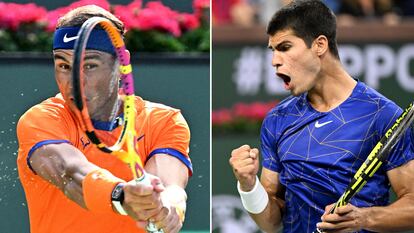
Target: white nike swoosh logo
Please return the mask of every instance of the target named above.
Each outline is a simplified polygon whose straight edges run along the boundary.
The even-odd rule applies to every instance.
[[[315,127],[318,128],[319,128],[328,124],[334,121],[331,121],[333,120],[322,123],[319,123],[318,120],[315,124]]]
[[[80,36],[67,37],[67,32],[64,36],[63,41],[65,43],[67,43],[73,40],[75,40]]]

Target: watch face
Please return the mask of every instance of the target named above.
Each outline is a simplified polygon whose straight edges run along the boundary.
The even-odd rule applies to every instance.
[[[123,185],[119,184],[114,188],[114,189],[112,193],[112,199],[114,199],[120,201],[119,199],[120,199],[123,193]]]

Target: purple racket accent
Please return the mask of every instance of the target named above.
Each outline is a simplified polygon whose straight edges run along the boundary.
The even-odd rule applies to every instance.
[[[137,164],[135,164],[135,169],[136,171],[140,171],[140,174],[144,174],[145,172],[143,168],[142,168]]]
[[[129,56],[128,54],[127,54],[125,45],[115,49],[121,65],[125,66],[126,65],[130,64],[129,58],[128,60]]]
[[[123,89],[125,94],[128,95],[133,95],[134,93],[134,89],[133,78],[131,73],[130,73],[126,75],[122,75],[125,76],[123,81]]]

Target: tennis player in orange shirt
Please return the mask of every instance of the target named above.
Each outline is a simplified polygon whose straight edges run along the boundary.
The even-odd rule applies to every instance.
[[[114,156],[98,150],[89,140],[80,127],[71,109],[71,70],[74,44],[79,27],[89,18],[96,16],[107,18],[116,26],[120,33],[124,32],[123,22],[105,10],[96,6],[84,6],[73,10],[60,18],[55,32],[53,47],[55,74],[60,93],[32,107],[20,118],[17,129],[19,143],[18,164],[19,176],[25,191],[29,212],[31,233],[121,233],[144,232],[146,221],[151,221],[166,233],[180,231],[184,220],[187,196],[184,189],[192,172],[192,164],[188,155],[190,135],[188,125],[179,110],[160,104],[151,103],[136,96],[137,115],[136,120],[139,154],[145,165],[145,169],[150,175],[152,185],[138,184],[134,181],[129,167]],[[107,98],[90,98],[87,103],[96,128],[100,136],[109,140],[118,138],[122,119],[122,113],[113,121],[108,121],[110,112],[119,98],[118,85],[111,85],[115,76],[119,75],[112,45],[108,38],[103,36],[98,30],[94,29],[87,44],[84,69],[88,72],[88,91]],[[92,197],[93,201],[99,208],[89,206],[85,199],[85,195]]]

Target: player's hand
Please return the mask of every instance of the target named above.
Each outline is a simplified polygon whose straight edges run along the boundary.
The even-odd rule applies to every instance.
[[[256,181],[256,176],[258,172],[259,168],[259,150],[256,148],[252,148],[248,145],[245,145],[233,150],[229,162],[233,169],[234,174],[237,179],[240,183],[240,188],[244,191],[249,191],[253,189]]]
[[[164,233],[178,233],[181,229],[183,225],[183,224],[174,206],[165,206],[161,208],[161,209],[157,214],[149,219],[149,221],[153,222],[156,226],[158,229],[162,229]],[[145,229],[147,222],[144,222],[140,221],[139,223],[138,221],[138,226]]]
[[[317,226],[318,228],[323,230],[323,232],[332,233],[344,233],[355,232],[360,230],[364,228],[366,219],[366,216],[364,212],[366,208],[360,208],[356,207],[351,204],[347,204],[346,206],[338,207],[333,214],[329,213],[334,204],[326,206],[325,212],[321,218],[322,222],[318,223]]]
[[[185,190],[181,187],[177,185],[168,185],[165,189],[161,194],[161,198],[163,207],[159,213],[155,216],[149,219],[154,223],[158,229],[162,229],[166,233],[178,233],[183,226],[183,222],[185,217],[186,203],[187,196]]]
[[[133,218],[138,221],[146,221],[160,212],[163,207],[160,194],[164,189],[160,179],[153,175],[146,173],[152,184],[150,185],[143,183],[137,183],[134,179],[126,184],[123,189],[124,191],[124,199],[123,206],[129,216]]]

